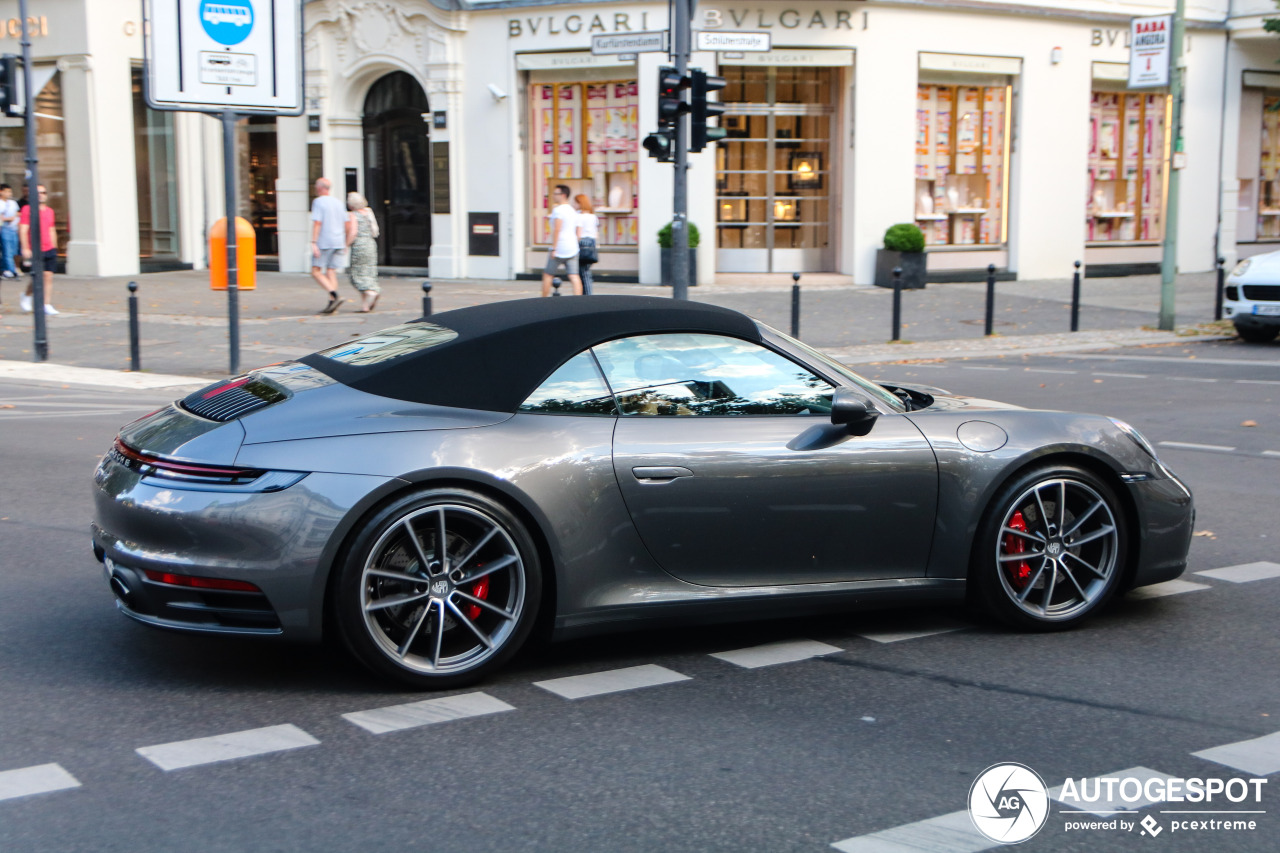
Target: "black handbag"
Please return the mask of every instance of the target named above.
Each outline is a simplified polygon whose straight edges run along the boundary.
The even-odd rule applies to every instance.
[[[579,252],[578,259],[580,264],[595,264],[599,261],[596,241],[592,238],[584,238],[579,241]]]

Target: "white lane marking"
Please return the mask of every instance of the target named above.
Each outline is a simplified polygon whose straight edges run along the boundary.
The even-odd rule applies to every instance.
[[[1048,792],[1050,798],[1068,807],[1103,817],[1108,817],[1118,813],[1134,812],[1138,809],[1163,801],[1163,799],[1150,799],[1146,797],[1147,789],[1146,781],[1152,779],[1170,780],[1174,777],[1143,767],[1135,767],[1080,781],[1076,786],[1076,794],[1081,797],[1097,793],[1097,797],[1090,801],[1074,798],[1062,799],[1063,786],[1058,786]],[[1099,781],[1105,778],[1118,779],[1133,778],[1141,781],[1142,793],[1137,800],[1122,800],[1121,782],[1111,783],[1111,798],[1104,799],[1108,792],[1106,784]],[[1127,786],[1126,794],[1132,794],[1132,786]],[[1164,785],[1158,787],[1163,791]]]
[[[1258,776],[1269,775],[1280,771],[1280,732],[1249,740],[1224,745],[1193,753],[1194,756]]]
[[[1129,598],[1142,599],[1151,599],[1189,592],[1210,589],[1210,585],[1196,583],[1183,580],[1176,579],[1170,581],[1142,587],[1131,590],[1128,594]]]
[[[1191,377],[1183,377],[1175,376],[1165,378],[1170,381],[1184,382],[1217,383],[1222,380],[1215,378]]]
[[[941,816],[835,842],[830,846],[844,853],[971,853],[999,846],[976,829],[966,809]]]
[[[1192,359],[1198,364],[1229,365],[1234,365],[1256,367],[1280,367],[1280,361],[1240,359],[1200,358],[1189,359],[1174,357],[1098,354],[1085,354],[1073,353],[1069,358],[1076,359],[1109,360],[1122,361],[1140,361],[1160,363],[1171,363],[1188,364]]]
[[[1264,561],[1196,572],[1196,574],[1237,583],[1242,583],[1280,577],[1280,564]]]
[[[1079,371],[1073,370],[1043,369],[1045,368],[1029,368],[1024,368],[1025,373],[1026,372],[1071,375],[1076,375]]]
[[[799,661],[844,651],[838,647],[811,640],[778,641],[777,642],[741,649],[711,654],[711,656],[741,667],[750,669]]]
[[[658,665],[651,664],[534,682],[534,685],[567,699],[575,699],[689,680],[690,677]]]
[[[0,419],[9,420],[42,419],[61,419],[113,415],[123,415],[136,414],[142,407],[137,408],[66,412],[25,412],[18,414],[6,412],[0,412]]]
[[[135,752],[166,771],[316,745],[321,742],[298,727],[288,724],[139,748]]]
[[[1237,384],[1252,384],[1275,385],[1280,385],[1280,381],[1274,380],[1261,380],[1243,379],[1233,380]]]
[[[471,693],[344,714],[344,719],[374,734],[378,734],[455,720],[515,710],[513,706],[482,692]]]
[[[1097,376],[1119,378],[1148,379],[1148,375],[1127,373],[1114,373],[1110,372],[1094,371],[1092,375]]]
[[[0,772],[0,801],[78,787],[82,784],[73,776],[57,763],[47,764]]]
[[[163,388],[182,385],[206,385],[211,381],[206,378],[176,375],[137,373],[43,363],[34,363],[4,360],[0,360],[0,379],[17,379],[38,380],[131,389],[146,389]]]
[[[967,629],[969,625],[949,620],[942,620],[925,626],[895,630],[856,632],[857,636],[880,643],[884,644],[927,637]]]
[[[1158,441],[1158,446],[1180,449],[1221,452],[1234,452],[1237,448],[1230,446],[1226,446],[1174,441]]]
[[[995,371],[1006,371],[1010,369],[1008,367],[992,366],[978,366],[964,365],[963,368],[970,370]]]
[[[1261,452],[1263,456],[1280,457],[1280,451],[1268,450],[1264,450]]]

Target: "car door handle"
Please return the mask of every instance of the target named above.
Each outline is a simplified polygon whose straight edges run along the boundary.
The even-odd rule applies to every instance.
[[[693,472],[688,468],[676,466],[647,466],[643,467],[633,467],[632,472],[636,479],[642,483],[649,484],[667,483],[679,478],[693,476]]]

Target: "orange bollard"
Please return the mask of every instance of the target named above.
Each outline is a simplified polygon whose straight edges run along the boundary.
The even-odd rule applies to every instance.
[[[253,228],[247,220],[241,217],[236,217],[236,228],[237,285],[239,290],[256,290],[256,236]],[[227,283],[226,217],[215,220],[209,232],[210,268],[211,289],[217,291],[226,291]]]

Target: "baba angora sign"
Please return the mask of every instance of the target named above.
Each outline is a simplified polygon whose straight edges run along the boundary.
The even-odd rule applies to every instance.
[[[1169,15],[1135,18],[1131,21],[1129,76],[1129,88],[1159,87],[1168,85],[1173,25],[1173,17]]]

